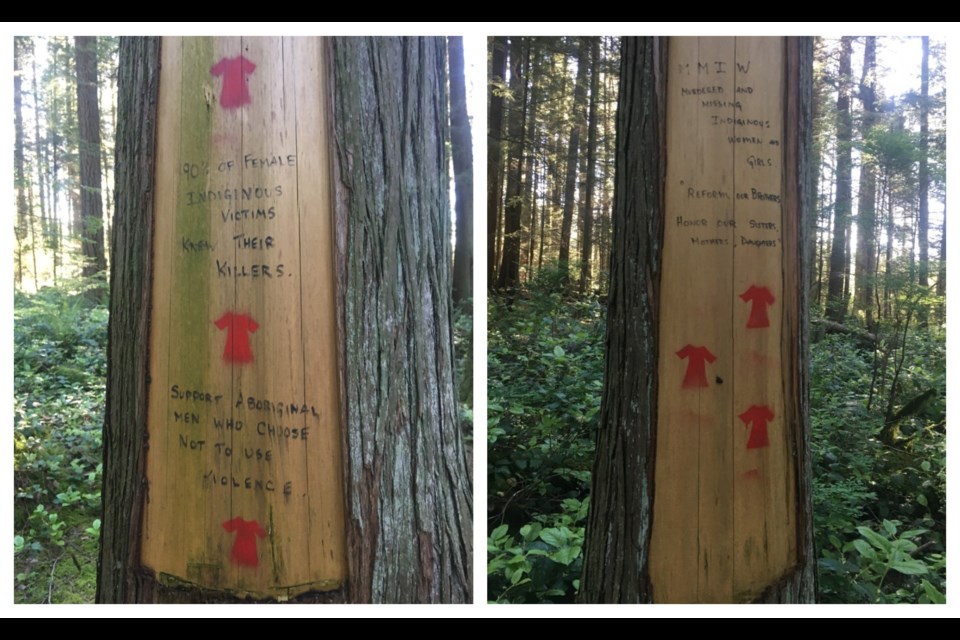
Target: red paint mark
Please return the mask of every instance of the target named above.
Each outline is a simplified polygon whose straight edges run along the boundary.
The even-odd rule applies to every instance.
[[[746,449],[764,448],[769,446],[767,430],[767,422],[773,419],[774,415],[771,409],[764,405],[753,405],[746,411],[738,416],[745,424],[749,428],[752,423]]]
[[[775,300],[771,292],[767,287],[759,287],[755,285],[751,285],[746,291],[739,296],[744,302],[752,302],[751,312],[747,322],[747,328],[764,328],[770,326],[767,310],[767,306],[771,305]]]
[[[232,109],[252,102],[247,86],[247,76],[257,69],[255,64],[241,55],[234,58],[223,58],[209,69],[213,76],[223,76],[223,84],[220,99],[220,104],[223,108]]]
[[[741,474],[743,478],[748,480],[753,479],[759,479],[760,473],[758,469],[752,469]]]
[[[256,331],[260,327],[248,314],[235,314],[231,312],[226,312],[214,323],[219,330],[227,329],[226,345],[222,357],[225,362],[242,363],[251,363],[254,359],[250,347],[248,334]]]
[[[708,387],[705,369],[705,362],[713,363],[717,358],[704,346],[696,347],[688,344],[675,354],[682,359],[689,359],[685,376],[682,384],[682,388],[695,388]]]
[[[242,566],[256,567],[259,563],[256,538],[264,538],[268,534],[255,520],[247,521],[237,517],[221,524],[227,532],[236,533],[231,553],[231,557],[235,564]]]

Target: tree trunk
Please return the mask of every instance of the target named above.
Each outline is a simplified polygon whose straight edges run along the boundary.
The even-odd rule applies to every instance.
[[[610,235],[611,227],[611,193],[608,187],[611,170],[611,153],[610,148],[612,133],[613,118],[611,114],[611,96],[616,94],[611,89],[611,81],[609,73],[603,82],[603,100],[604,108],[602,120],[603,124],[603,151],[601,191],[602,196],[600,202],[599,257],[599,268],[601,272],[601,279],[600,286],[601,294],[605,295],[609,290],[610,248],[612,243]],[[609,51],[605,44],[603,56],[607,59]]]
[[[511,68],[510,89],[514,99],[508,121],[508,140],[506,202],[504,207],[503,246],[497,281],[497,289],[504,290],[515,289],[519,284],[521,218],[523,207],[523,159],[526,136],[526,114],[528,99],[528,83],[526,78],[529,67],[529,38],[519,37],[512,37],[510,43],[510,62]]]
[[[946,236],[947,232],[946,207],[946,202],[944,202],[944,218],[941,236],[939,255],[939,266],[936,287],[936,294],[941,301],[938,305],[940,323],[944,323],[946,319],[946,307],[945,303],[946,283],[946,255],[947,243]]]
[[[487,154],[487,259],[488,269],[487,276],[488,288],[492,288],[496,282],[498,253],[497,246],[500,213],[502,202],[502,172],[503,150],[502,144],[503,132],[503,103],[502,88],[506,75],[507,51],[507,37],[499,36],[491,39],[492,58],[491,79],[489,86],[489,116]]]
[[[542,51],[535,38],[531,38],[528,45],[529,71],[529,98],[526,116],[525,139],[525,168],[524,201],[529,209],[529,216],[525,216],[521,224],[527,228],[526,238],[528,243],[525,250],[527,269],[525,280],[529,281],[533,275],[533,256],[535,251],[536,239],[537,200],[539,188],[537,165],[540,143],[538,131],[538,109],[542,99]]]
[[[338,342],[344,459],[348,577],[341,590],[298,597],[297,602],[468,602],[471,597],[471,483],[455,403],[452,325],[450,231],[448,187],[446,65],[443,38],[341,38],[329,42],[329,97],[334,111],[330,152],[334,182]],[[146,418],[149,360],[155,161],[160,42],[158,38],[123,38],[120,52],[116,179],[117,192],[112,265],[103,497],[104,508],[97,602],[237,602],[238,598],[229,593],[163,584],[140,566],[141,519],[145,502]]]
[[[929,287],[929,187],[930,183],[929,168],[929,36],[922,36],[921,92],[920,97],[920,141],[918,179],[919,201],[918,227],[919,245],[919,285],[923,288]],[[928,317],[926,305],[921,305],[918,311],[918,323],[922,328],[926,328],[928,321]]]
[[[883,317],[886,319],[890,318],[892,314],[890,299],[892,290],[894,269],[893,260],[893,250],[895,231],[893,196],[890,177],[888,172],[884,181],[884,192],[886,196],[886,203],[887,207],[886,218],[886,235],[885,258],[884,286],[883,301]]]
[[[103,510],[96,602],[107,603],[162,601],[166,592],[140,570],[139,547],[142,515],[145,497],[146,423],[149,359],[148,347],[152,273],[153,186],[156,143],[156,115],[159,80],[159,38],[122,38],[120,51],[117,145],[117,185],[116,218],[114,226],[107,369],[107,391],[103,437],[104,451],[102,497]]]
[[[624,38],[621,49],[621,72],[617,127],[613,228],[604,385],[592,482],[590,512],[584,540],[584,566],[579,597],[583,603],[646,603],[655,597],[650,571],[650,545],[653,526],[659,390],[661,292],[665,220],[665,115],[667,60],[666,38]],[[812,51],[810,39],[786,39],[786,106],[784,156],[800,158],[785,174],[783,231],[784,255],[783,295],[794,295],[800,312],[785,321],[783,350],[799,362],[807,362],[806,268],[809,263],[807,236],[812,228],[804,219],[810,212],[807,184],[813,169],[807,163],[810,140],[809,104],[811,87]],[[810,495],[810,465],[807,416],[808,392],[805,367],[798,367],[784,378],[787,414],[783,420],[794,422],[795,438],[791,443],[797,477],[797,565],[757,598],[763,602],[811,602],[816,597]]]
[[[837,322],[842,322],[846,316],[847,301],[844,295],[845,282],[848,274],[848,264],[845,259],[847,248],[847,230],[852,204],[851,186],[852,158],[852,119],[850,107],[850,87],[852,44],[852,37],[846,36],[841,39],[841,53],[839,69],[839,90],[837,104],[837,189],[835,201],[833,233],[829,267],[827,305],[827,318]]]
[[[573,215],[575,202],[575,192],[579,167],[579,144],[583,123],[586,97],[587,45],[587,38],[581,38],[578,53],[578,68],[571,114],[570,136],[568,147],[560,246],[559,253],[559,266],[563,273],[564,282],[568,281],[569,275],[570,244],[571,242]]]
[[[38,86],[36,63],[36,45],[31,41],[32,90],[34,102],[34,163],[36,168],[39,206],[41,219],[46,223],[47,217],[47,192],[48,186],[51,181],[47,174],[48,168],[47,161],[48,157],[47,140],[41,140],[40,125],[41,101]]]
[[[446,173],[446,80],[442,38],[337,38],[333,45],[336,73],[334,80],[336,145],[341,150],[334,168],[344,188],[337,189],[338,248],[343,325],[345,422],[347,436],[348,540],[353,541],[350,566],[352,602],[470,602],[472,585],[472,487],[455,402],[450,280],[449,217]],[[381,371],[370,370],[370,354],[379,354]]]
[[[586,165],[586,185],[584,199],[584,204],[581,214],[582,222],[581,265],[578,291],[582,294],[586,293],[590,285],[591,276],[591,263],[593,248],[593,201],[595,185],[597,137],[597,109],[599,85],[600,55],[599,48],[600,37],[593,37],[591,48],[591,81]]]
[[[664,218],[663,201],[664,158],[662,152],[666,62],[666,38],[634,38],[623,38],[621,49],[620,99],[618,107],[610,287],[608,310],[604,386],[592,482],[590,512],[584,540],[584,566],[579,596],[582,603],[651,603],[653,595],[648,572],[654,473],[658,351],[657,317]]]
[[[22,110],[22,63],[24,44],[21,37],[17,37],[14,41],[14,95],[15,117],[15,186],[17,197],[17,211],[15,227],[15,238],[17,242],[15,282],[18,287],[21,283],[23,274],[21,246],[27,235],[29,209],[27,203],[27,189],[28,185],[26,176],[24,148],[24,128]]]
[[[456,201],[456,243],[454,257],[453,284],[453,298],[456,305],[465,305],[472,299],[473,201],[473,183],[472,138],[466,104],[463,45],[462,36],[453,36],[448,39],[450,56],[451,124],[451,144],[455,179]]]
[[[95,36],[76,36],[75,43],[77,82],[77,114],[79,125],[79,146],[82,253],[85,259],[82,275],[90,276],[106,269],[103,214],[101,190],[100,139],[100,123],[97,84],[97,40]]]
[[[865,314],[866,326],[872,330],[874,326],[873,309],[874,281],[876,277],[876,265],[874,259],[876,251],[876,174],[875,159],[862,155],[857,222],[856,280],[856,308]],[[877,117],[875,102],[876,78],[876,36],[867,36],[865,46],[863,74],[860,85],[860,99],[863,106],[861,125],[861,138],[867,140]]]

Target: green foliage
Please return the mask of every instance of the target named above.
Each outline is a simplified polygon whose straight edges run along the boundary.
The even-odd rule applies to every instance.
[[[859,349],[849,335],[831,335],[812,346],[811,407],[815,540],[819,555],[820,597],[823,602],[866,603],[941,602],[945,588],[945,418],[945,361],[942,338],[925,331],[908,333],[901,372],[895,390],[901,411],[899,436],[893,444],[885,444],[881,438],[887,425],[885,402],[870,394],[883,362],[875,354]],[[909,412],[901,410],[921,395],[927,396],[923,402],[916,402]]]
[[[562,273],[559,269],[544,269],[538,279],[509,299],[491,298],[488,325],[488,512],[491,540],[490,591],[501,602],[572,601],[579,572],[579,551],[583,532],[571,510],[585,503],[593,459],[602,385],[604,319],[602,307],[593,299],[570,299],[563,296]],[[520,539],[509,535],[508,531],[520,532]],[[574,519],[561,524],[563,517]]]
[[[922,547],[916,542],[931,532],[926,529],[916,529],[900,532],[901,521],[883,519],[879,532],[867,526],[855,527],[860,536],[844,544],[835,536],[830,536],[830,547],[823,550],[819,565],[822,577],[826,577],[832,585],[836,576],[848,576],[853,579],[849,583],[851,594],[857,597],[853,602],[882,603],[895,603],[912,602],[945,604],[945,576],[945,557],[943,553],[922,554]]]
[[[454,339],[456,378],[459,402],[461,403],[461,413],[470,411],[472,406],[472,386],[473,340],[472,303],[468,301],[460,307],[455,309],[454,320]]]
[[[519,527],[519,540],[509,533],[509,525],[503,524],[493,530],[488,539],[488,560],[489,593],[497,603],[572,602],[577,592],[582,565],[582,552],[585,522],[588,512],[589,498],[581,501],[569,497],[562,502],[563,512],[555,515],[536,515],[534,521]]]
[[[102,283],[81,282],[64,289],[43,288],[35,295],[15,293],[14,379],[15,401],[14,413],[15,533],[14,546],[18,602],[71,601],[92,601],[95,584],[96,551],[100,525],[101,443],[106,367],[105,351],[107,320],[106,306],[89,302],[86,289]],[[72,563],[59,563],[63,557],[70,557]]]
[[[569,300],[537,281],[511,302],[492,300],[488,328],[488,417],[489,485],[495,526],[504,521],[520,524],[534,514],[553,512],[564,498],[585,496],[589,480],[600,401],[603,359],[602,347],[603,325],[600,305],[591,300]]]

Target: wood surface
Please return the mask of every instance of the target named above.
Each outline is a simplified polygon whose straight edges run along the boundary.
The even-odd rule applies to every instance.
[[[783,242],[784,116],[784,40],[780,38],[671,38],[667,65],[665,219],[660,306],[658,421],[653,525],[650,566],[654,602],[743,602],[757,599],[766,587],[788,573],[797,563],[796,474],[792,452],[793,435],[785,425],[784,386],[799,363],[783,355],[785,314],[798,313],[795,306],[785,310]],[[761,287],[774,299],[771,303],[751,298]],[[759,424],[755,415],[767,411],[774,417]],[[704,347],[712,358],[702,359]]]
[[[329,131],[324,95],[324,46],[312,38],[223,37],[219,38],[163,38],[160,82],[148,421],[147,502],[142,538],[142,562],[163,583],[215,589],[241,595],[286,599],[307,591],[338,589],[345,579],[345,546],[330,176]]]

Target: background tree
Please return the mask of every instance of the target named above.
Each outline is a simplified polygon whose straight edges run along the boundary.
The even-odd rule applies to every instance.
[[[455,304],[464,305],[472,299],[473,211],[473,180],[472,137],[466,106],[466,95],[462,36],[453,36],[448,38],[450,73],[451,142],[456,190],[456,241],[454,257],[453,294]]]
[[[841,322],[846,315],[848,274],[847,245],[847,228],[852,204],[851,185],[852,162],[851,155],[852,119],[850,111],[850,99],[852,38],[846,36],[841,39],[841,44],[838,83],[836,144],[837,148],[836,183],[836,194],[834,206],[832,241],[830,256],[827,301],[827,317],[832,321]]]
[[[586,163],[585,193],[581,216],[582,220],[583,239],[581,245],[579,293],[584,294],[589,286],[591,278],[591,265],[593,257],[593,227],[594,215],[593,208],[596,177],[596,163],[599,87],[600,61],[599,38],[595,37],[590,39],[591,43],[591,82],[589,106],[588,133]]]
[[[527,38],[511,38],[509,59],[510,63],[510,90],[516,103],[510,111],[507,127],[507,135],[509,139],[507,160],[502,252],[497,284],[497,289],[513,289],[519,284],[521,219],[523,207],[523,159],[526,129],[526,111],[528,107],[528,83],[525,79],[529,68],[529,43]]]
[[[577,58],[577,75],[574,92],[572,119],[568,144],[563,213],[561,225],[561,235],[558,262],[565,282],[569,276],[568,272],[574,208],[575,204],[575,190],[578,179],[578,156],[581,131],[584,127],[586,106],[586,79],[589,66],[587,51],[587,38],[581,38]]]
[[[504,98],[507,57],[507,37],[498,36],[490,39],[491,57],[491,64],[488,102],[489,118],[487,142],[487,234],[488,238],[487,257],[488,270],[487,275],[488,287],[493,287],[497,280],[496,276],[499,255],[498,244],[502,208],[503,166],[502,144],[504,121]]]
[[[106,269],[104,241],[104,223],[101,190],[101,180],[100,115],[98,97],[97,40],[96,36],[76,36],[77,101],[77,112],[79,125],[80,169],[80,194],[82,229],[81,233],[83,252],[88,261],[83,275],[91,275]]]
[[[349,578],[343,590],[304,598],[309,601],[372,602],[469,602],[471,583],[471,486],[454,393],[449,202],[447,194],[447,112],[445,43],[442,38],[336,38],[329,42],[335,142],[331,144],[336,183],[338,318],[340,341]],[[104,514],[97,600],[101,602],[198,601],[232,600],[231,596],[163,586],[139,569],[138,555],[145,435],[147,339],[150,293],[150,240],[159,39],[131,38],[121,41],[119,84],[117,170],[117,217],[115,222],[103,494]],[[371,371],[369,354],[379,354],[380,371]]]
[[[875,161],[864,149],[861,165],[857,222],[856,283],[855,309],[863,311],[867,328],[872,328],[874,324],[873,305],[874,284],[876,277],[876,172]],[[876,111],[876,37],[867,37],[865,43],[863,70],[860,85],[860,100],[862,105],[861,134],[863,140],[869,140],[878,115]]]

